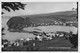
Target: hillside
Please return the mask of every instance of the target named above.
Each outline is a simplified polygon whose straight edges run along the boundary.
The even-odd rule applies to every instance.
[[[62,19],[65,19],[65,21],[76,21],[77,12],[75,11],[65,11],[63,12],[59,12],[51,13],[43,14],[31,15],[23,16],[21,17],[28,18],[26,17],[30,18],[31,22],[36,23],[49,23],[55,21],[53,20],[58,21],[62,21]]]
[[[67,21],[76,21],[77,12],[75,11],[62,11],[64,12],[60,12],[50,13],[42,14],[30,15],[22,15],[21,17],[25,18],[29,18],[29,19],[31,22],[36,24],[37,23],[50,23],[54,21],[54,20],[57,21],[62,21],[62,19],[65,19],[65,23]],[[2,18],[11,18],[8,16],[4,17]]]

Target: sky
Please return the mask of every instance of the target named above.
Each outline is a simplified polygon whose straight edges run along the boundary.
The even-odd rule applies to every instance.
[[[76,4],[77,6],[76,2],[26,2],[24,3],[28,5],[25,6],[25,10],[21,10],[21,9],[14,12],[15,11],[7,12],[6,10],[2,10],[5,14],[2,16],[13,16],[26,15],[39,14],[48,13],[52,13],[62,11],[71,11],[73,9],[71,8],[76,8],[77,7]]]

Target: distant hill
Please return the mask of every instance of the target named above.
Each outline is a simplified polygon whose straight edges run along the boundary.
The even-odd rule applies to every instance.
[[[58,12],[50,13],[40,14],[28,15],[26,16],[45,16],[56,15],[70,15],[77,14],[77,11],[60,11],[62,12]]]
[[[77,15],[77,11],[62,11],[64,12],[60,12],[50,13],[42,14],[30,15],[22,15],[21,17],[25,18],[29,18],[29,20],[33,23],[50,23],[54,21],[54,20],[57,21],[61,21],[61,19],[65,19],[65,21],[77,21],[76,17]],[[6,18],[12,18],[8,16],[5,16],[7,17],[3,17]]]
[[[53,20],[57,21],[61,21],[61,19],[65,19],[67,21],[76,21],[77,19],[76,20],[77,12],[75,11],[65,11],[61,12],[57,12],[53,13],[39,14],[33,15],[29,15],[21,16],[25,18],[30,18],[31,22],[36,23],[44,23],[42,22],[47,23],[48,22],[49,23],[55,21]]]

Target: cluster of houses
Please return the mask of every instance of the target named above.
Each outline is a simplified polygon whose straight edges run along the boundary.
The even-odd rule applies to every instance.
[[[3,46],[3,48],[6,47],[15,46],[19,46],[26,45],[30,43],[31,40],[32,42],[36,40],[40,41],[40,42],[44,40],[51,40],[56,38],[57,36],[58,38],[65,37],[69,37],[69,34],[64,32],[60,32],[52,33],[54,32],[48,33],[43,32],[41,33],[35,33],[36,37],[34,37],[36,38],[32,37],[25,39],[24,38],[18,39],[14,41],[7,41],[3,42],[2,48]],[[34,46],[35,46],[35,43],[31,44]]]
[[[74,23],[76,23],[76,21],[72,21],[64,22],[59,21],[55,21],[51,23],[40,23],[34,24],[36,23],[30,24],[29,28],[30,27],[34,27],[41,26],[45,26],[56,25],[69,26],[73,26]],[[25,26],[28,27],[28,25]]]

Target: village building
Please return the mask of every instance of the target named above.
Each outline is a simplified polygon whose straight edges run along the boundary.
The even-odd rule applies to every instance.
[[[56,25],[58,25],[58,22],[55,22]]]
[[[30,41],[32,39],[28,38],[27,37],[26,41]]]
[[[66,23],[63,23],[63,26],[66,26]]]
[[[61,24],[62,26],[62,22],[58,22]]]
[[[39,41],[42,41],[42,36],[40,36],[38,35],[37,37]]]
[[[14,45],[18,46],[22,46],[24,41],[24,39],[22,37],[21,39],[17,39],[14,44]]]
[[[72,22],[70,25],[71,26],[73,26]]]
[[[42,26],[44,24],[41,23],[40,25]]]

